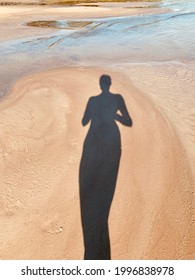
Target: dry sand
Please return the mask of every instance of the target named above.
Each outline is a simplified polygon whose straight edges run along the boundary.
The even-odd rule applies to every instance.
[[[0,187],[0,259],[82,259],[84,251],[79,202],[79,167],[84,139],[89,127],[83,128],[81,122],[86,105],[89,98],[100,93],[98,81],[101,74],[107,74],[111,76],[113,83],[111,87],[111,92],[120,93],[123,97],[133,122],[133,127],[126,127],[118,124],[120,130],[122,142],[122,153],[116,189],[109,217],[109,224],[112,259],[194,259],[193,203],[194,187],[194,176],[192,171],[194,164],[194,137],[189,138],[188,135],[193,134],[194,116],[192,109],[192,95],[179,102],[180,107],[174,108],[177,101],[175,94],[182,96],[181,89],[178,84],[178,91],[173,88],[166,103],[163,97],[167,89],[162,86],[165,81],[173,82],[168,74],[167,69],[174,69],[171,64],[168,68],[159,70],[152,80],[151,75],[153,68],[140,66],[143,71],[143,76],[140,83],[140,70],[135,67],[112,69],[76,68],[58,69],[30,75],[19,80],[0,104]],[[179,79],[182,83],[181,74],[185,78],[187,74],[180,71],[174,85]]]

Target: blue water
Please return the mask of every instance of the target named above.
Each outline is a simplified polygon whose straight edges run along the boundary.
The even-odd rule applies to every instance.
[[[160,14],[132,16],[110,18],[88,19],[84,19],[92,22],[83,28],[67,29],[68,22],[64,21],[57,22],[58,28],[54,29],[51,34],[40,37],[34,37],[0,43],[0,73],[3,69],[3,76],[16,73],[22,74],[29,69],[29,64],[32,71],[39,69],[49,68],[71,64],[76,65],[105,65],[117,63],[142,63],[146,62],[191,61],[195,58],[195,1],[164,1],[159,5],[159,9],[170,8],[168,12]],[[4,66],[8,64],[10,68],[6,67],[7,75]]]

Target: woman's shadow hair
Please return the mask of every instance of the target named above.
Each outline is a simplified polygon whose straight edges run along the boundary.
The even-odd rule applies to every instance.
[[[121,141],[120,132],[116,122],[119,122],[126,126],[132,126],[132,121],[127,110],[124,100],[120,94],[114,94],[109,91],[111,84],[111,78],[107,75],[102,75],[100,78],[100,87],[102,91],[99,95],[90,98],[87,105],[82,121],[83,126],[87,125],[90,121],[90,127],[84,142],[82,156],[80,164],[79,176],[81,216],[84,240],[84,245],[85,249],[84,258],[86,260],[107,260],[111,258],[108,222],[109,213],[115,189],[121,154]]]

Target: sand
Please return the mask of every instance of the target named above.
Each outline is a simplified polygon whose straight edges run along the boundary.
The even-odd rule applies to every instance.
[[[0,104],[0,206],[0,259],[83,259],[84,250],[79,197],[79,169],[84,141],[90,125],[83,127],[81,122],[89,97],[100,94],[99,79],[102,74],[110,75],[112,79],[111,92],[121,94],[133,122],[132,128],[118,123],[121,139],[121,157],[115,193],[109,215],[109,228],[112,259],[194,259],[194,200],[194,164],[195,163],[193,93],[192,89],[186,98],[182,98],[182,90],[185,91],[186,79],[188,79],[188,90],[193,83],[193,77],[189,82],[189,70],[183,71],[183,66],[176,64],[174,69],[172,64],[158,69],[152,74],[153,68],[146,65],[109,68],[77,67],[61,68],[28,75],[18,80]],[[169,71],[173,71],[179,75],[171,80]]]
[[[12,39],[20,38],[32,35],[46,34],[52,31],[48,29],[44,29],[40,30],[39,28],[35,29],[26,26],[26,20],[32,21],[41,20],[64,20],[91,18],[110,17],[117,16],[134,15],[139,14],[143,14],[143,9],[134,7],[130,4],[126,3],[126,8],[123,7],[123,3],[118,3],[118,6],[114,3],[110,3],[106,5],[106,3],[99,3],[99,7],[87,6],[62,7],[54,6],[10,6],[12,7],[4,6],[0,6],[0,24],[1,28],[0,37],[0,41]],[[168,10],[167,8],[160,9],[152,8],[148,8],[144,10],[144,13],[150,14],[154,13],[161,13]],[[20,32],[17,32],[19,28]]]

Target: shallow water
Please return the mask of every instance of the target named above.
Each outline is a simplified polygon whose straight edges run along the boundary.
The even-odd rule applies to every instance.
[[[80,28],[83,28],[90,24],[92,24],[92,21],[69,21],[58,20],[54,21],[36,21],[28,22],[27,25],[30,26],[37,27],[50,28],[61,29],[72,30],[76,30]]]
[[[159,5],[163,8],[168,6],[171,10],[169,12],[162,14],[132,16],[92,19],[69,21],[50,21],[26,22],[27,25],[34,25],[34,28],[52,28],[50,34],[44,36],[18,40],[13,40],[0,43],[0,71],[2,71],[1,79],[5,80],[10,75],[21,75],[30,69],[33,71],[51,68],[56,66],[77,65],[105,65],[119,63],[129,63],[162,62],[172,61],[189,62],[195,59],[195,29],[193,28],[195,20],[195,1],[165,1]],[[5,86],[1,93],[1,96],[5,90]]]

